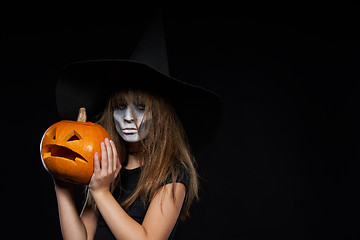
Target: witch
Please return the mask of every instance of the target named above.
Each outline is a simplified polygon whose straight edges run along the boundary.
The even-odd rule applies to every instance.
[[[221,118],[222,108],[220,99],[217,95],[200,87],[181,82],[169,75],[165,44],[161,20],[156,20],[146,32],[129,60],[95,60],[68,64],[60,73],[56,91],[56,97],[59,114],[63,119],[74,119],[79,107],[86,107],[89,117],[101,125],[109,132],[111,140],[105,138],[101,145],[101,160],[97,152],[94,156],[94,171],[87,189],[87,198],[80,216],[76,209],[71,184],[54,179],[62,234],[65,239],[173,239],[176,227],[180,219],[184,219],[188,216],[191,203],[198,198],[198,176],[191,146],[197,149],[205,145],[216,130]]]

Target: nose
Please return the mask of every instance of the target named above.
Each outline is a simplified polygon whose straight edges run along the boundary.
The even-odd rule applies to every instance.
[[[130,123],[134,121],[131,111],[132,110],[128,107],[125,111],[124,120],[125,122]]]

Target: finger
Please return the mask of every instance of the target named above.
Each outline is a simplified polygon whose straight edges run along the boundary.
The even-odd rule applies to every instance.
[[[117,158],[116,165],[115,177],[118,175],[121,169],[121,165],[119,159],[120,158]]]
[[[108,138],[106,138],[105,141],[105,145],[107,153],[108,161],[108,173],[112,173],[115,168],[113,168],[113,157],[112,148],[111,146]]]
[[[96,172],[100,170],[99,155],[97,151],[94,155],[94,173],[96,170]]]
[[[114,143],[111,139],[110,141],[110,144],[112,149],[113,157],[113,169],[117,169],[118,156],[115,144]]]
[[[101,142],[101,170],[104,171],[106,170],[107,172],[108,167],[108,163],[107,152],[105,147],[105,143],[103,142]]]

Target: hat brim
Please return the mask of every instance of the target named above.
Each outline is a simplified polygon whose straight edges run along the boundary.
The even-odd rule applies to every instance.
[[[56,89],[56,101],[59,114],[62,119],[75,120],[80,107],[86,107],[89,121],[94,121],[104,109],[109,98],[116,91],[129,88],[140,89],[159,95],[170,102],[176,111],[183,125],[192,146],[195,147],[204,145],[214,134],[220,123],[222,115],[222,104],[220,98],[214,93],[203,88],[183,82],[164,74],[145,64],[127,60],[110,60],[98,60],[79,62],[69,64],[64,67],[59,76]]]

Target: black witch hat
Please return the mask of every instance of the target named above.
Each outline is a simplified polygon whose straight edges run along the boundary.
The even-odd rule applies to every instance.
[[[161,17],[157,17],[144,34],[137,47],[129,60],[113,59],[106,59],[86,61],[71,63],[65,66],[59,74],[56,90],[56,101],[59,114],[62,119],[76,119],[77,114],[80,107],[86,107],[88,116],[91,121],[96,121],[99,114],[103,111],[110,96],[116,91],[123,88],[141,89],[163,97],[171,103],[176,111],[183,125],[192,146],[196,148],[202,146],[211,139],[219,126],[222,114],[222,106],[220,98],[214,93],[203,88],[180,81],[170,76],[169,72],[164,34]]]

